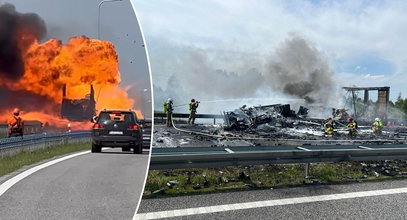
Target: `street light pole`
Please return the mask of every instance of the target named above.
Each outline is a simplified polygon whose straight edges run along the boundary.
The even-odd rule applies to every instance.
[[[103,3],[109,2],[124,1],[122,0],[104,0],[100,2],[98,6],[98,38],[100,41],[100,10]]]

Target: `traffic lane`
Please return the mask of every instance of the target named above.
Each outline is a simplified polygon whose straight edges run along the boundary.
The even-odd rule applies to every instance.
[[[286,205],[270,207],[239,210],[207,214],[186,216],[174,218],[166,218],[169,219],[179,219],[192,220],[223,219],[227,220],[242,219],[251,219],[255,220],[272,219],[406,219],[407,213],[407,194],[399,194],[393,195],[338,200],[290,205]]]
[[[238,203],[260,201],[308,196],[326,195],[330,194],[354,192],[385,189],[400,188],[406,187],[407,183],[407,180],[385,180],[387,181],[372,182],[352,183],[333,185],[313,185],[297,187],[271,189],[263,190],[252,190],[233,192],[186,196],[173,197],[153,199],[142,199],[138,212],[138,213],[153,212],[168,210],[191,208]]]
[[[1,218],[8,219],[131,219],[135,210],[141,194],[145,176],[149,153],[145,150],[141,156],[130,152],[121,152],[117,149],[112,149],[103,152],[83,155],[61,162],[32,174],[15,185],[0,197]]]

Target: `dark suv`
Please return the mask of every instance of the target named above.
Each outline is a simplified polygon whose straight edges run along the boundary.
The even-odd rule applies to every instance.
[[[92,152],[101,152],[101,148],[104,146],[111,147],[122,147],[122,151],[129,151],[132,147],[134,153],[141,154],[143,149],[142,146],[143,142],[142,135],[142,128],[139,121],[136,116],[135,112],[128,110],[129,111],[117,110],[103,110],[95,120],[95,123],[92,130]]]

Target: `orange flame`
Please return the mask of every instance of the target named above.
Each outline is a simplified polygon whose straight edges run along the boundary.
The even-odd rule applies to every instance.
[[[92,39],[83,36],[71,38],[64,46],[61,41],[55,39],[51,39],[41,44],[30,36],[27,36],[20,39],[20,49],[24,61],[25,69],[24,75],[18,80],[14,81],[0,78],[0,85],[12,91],[27,91],[33,94],[47,97],[51,100],[53,105],[62,103],[62,88],[65,83],[67,86],[67,91],[66,98],[73,99],[80,99],[85,97],[89,92],[89,85],[93,84],[95,91],[96,110],[109,109],[131,109],[135,101],[129,97],[126,91],[119,86],[120,80],[120,76],[118,58],[114,45],[110,42]],[[44,123],[48,123],[57,127],[66,127],[69,122],[65,119],[60,118],[60,112],[55,112],[51,115],[45,113],[46,106],[41,106],[34,112],[28,112],[23,115],[25,120],[38,120]],[[72,124],[72,128],[90,128],[89,122],[76,122]],[[10,109],[4,109],[0,110],[3,114],[0,116],[0,120],[6,120],[11,109],[19,106],[10,106]],[[27,47],[27,42],[32,43]]]

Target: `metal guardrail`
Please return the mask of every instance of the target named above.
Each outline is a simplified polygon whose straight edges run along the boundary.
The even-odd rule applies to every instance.
[[[11,156],[16,154],[22,151],[32,151],[42,149],[53,146],[71,143],[91,143],[91,130],[85,130],[83,131],[75,131],[68,133],[49,133],[35,134],[25,135],[22,137],[0,138],[0,158],[7,156]],[[151,121],[146,121],[144,130],[143,135],[143,148],[150,148],[151,142]]]
[[[40,142],[58,140],[62,140],[60,139],[67,140],[77,138],[85,138],[83,137],[89,138],[91,134],[91,131],[74,131],[76,132],[66,133],[54,133],[46,134],[48,133],[38,134],[25,135],[22,137],[18,137],[4,138],[0,139],[0,150],[16,147],[21,147],[19,146],[34,144]]]
[[[196,118],[211,119],[212,119],[214,120],[214,124],[216,124],[216,119],[222,119],[224,118],[223,115],[209,114],[196,114]],[[172,116],[174,118],[189,118],[189,114],[183,113],[173,113]],[[161,122],[163,123],[165,118],[167,117],[165,113],[156,112],[155,114],[154,112],[154,117],[159,118],[161,118]]]
[[[213,148],[214,147],[181,148],[154,148],[151,155],[150,166],[151,170],[173,169],[194,168],[205,168],[231,166],[246,165],[277,164],[304,163],[330,162],[351,161],[391,160],[394,159],[407,159],[407,145],[396,145],[337,145],[299,146],[241,147]]]
[[[0,153],[1,157],[14,155],[20,152],[25,150],[30,151],[47,148],[47,147],[71,143],[83,143],[90,142],[91,135],[91,131],[77,131],[69,133],[49,133],[25,135],[22,137],[18,137],[4,138],[0,139]]]
[[[209,114],[196,114],[196,118],[205,118],[209,119],[218,118],[223,118],[223,115]],[[172,114],[173,118],[188,118],[189,116],[189,114],[183,113],[174,113]],[[166,117],[166,113],[156,113],[158,112],[154,113],[154,117]]]

